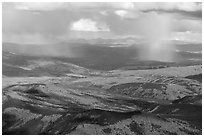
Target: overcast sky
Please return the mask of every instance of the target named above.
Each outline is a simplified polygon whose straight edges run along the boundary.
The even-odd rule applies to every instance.
[[[191,43],[202,43],[202,7],[201,3],[100,3],[95,3],[3,3],[2,10],[3,8],[3,42],[28,43],[40,44],[41,43],[50,43],[63,41],[67,41],[71,39],[89,39],[102,38],[106,39],[108,38],[117,39],[121,38],[132,37],[138,40],[144,40],[145,38],[149,40],[160,37],[164,39],[175,40]],[[159,37],[151,37],[156,35]]]

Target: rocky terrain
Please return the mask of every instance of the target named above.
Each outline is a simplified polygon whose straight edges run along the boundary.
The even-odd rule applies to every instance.
[[[49,76],[43,77],[3,77],[2,112],[2,130],[3,134],[92,134],[144,134],[148,135],[159,134],[177,134],[181,135],[190,134],[202,134],[202,66],[198,65],[196,66],[178,67],[174,67],[146,70],[114,70],[105,72],[85,73],[86,71],[82,73],[72,73],[78,75],[68,75],[61,77],[53,77]]]

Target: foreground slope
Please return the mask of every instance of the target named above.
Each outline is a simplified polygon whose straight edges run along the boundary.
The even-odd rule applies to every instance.
[[[160,69],[144,70],[116,70],[85,77],[70,76],[64,77],[47,77],[15,78],[3,77],[3,95],[2,104],[3,120],[2,124],[3,134],[202,134],[202,84],[200,79],[193,79],[193,76],[202,75],[202,70],[201,66],[190,66],[186,67],[176,67]]]

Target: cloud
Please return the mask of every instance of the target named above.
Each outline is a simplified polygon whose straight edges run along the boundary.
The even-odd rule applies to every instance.
[[[102,15],[107,16],[108,14],[108,12],[106,11],[100,11],[99,13]]]
[[[188,43],[202,43],[202,33],[196,32],[187,31],[185,32],[176,32],[172,33],[171,38],[173,40],[182,41]]]
[[[134,9],[135,5],[134,3],[130,2],[125,2],[121,3],[109,3],[112,4],[113,7],[117,7],[123,9]],[[114,6],[114,4],[115,4],[115,5]]]
[[[61,9],[68,9],[66,10],[75,9],[95,9],[99,8],[110,9],[116,10],[114,9],[120,10],[118,9],[125,10],[136,10],[140,11],[149,10],[172,10],[191,11],[195,11],[202,10],[202,3],[188,2],[40,2],[19,2],[15,3],[4,3],[3,5],[11,5],[15,8],[21,10],[39,10],[43,11]]]
[[[83,18],[71,24],[70,30],[75,31],[88,31],[93,32],[106,31],[110,31],[110,30],[106,24],[96,22],[96,21],[89,19],[85,19]]]
[[[164,8],[171,9],[175,9],[185,11],[193,11],[202,10],[202,6],[201,3],[195,3],[189,2],[183,3],[179,2],[181,3],[167,3],[169,4],[162,7]]]
[[[130,11],[124,10],[116,10],[114,13],[119,16],[122,18],[120,19],[134,19],[138,18],[141,14],[140,12],[134,12],[134,13]]]
[[[69,3],[69,6],[74,8],[83,9],[134,9],[134,3],[130,2],[76,2],[78,3],[74,2],[70,2],[72,3]]]
[[[149,36],[150,32],[154,33],[155,37],[160,35],[160,28],[171,28],[173,32],[184,32],[188,31],[198,33],[196,32],[202,33],[202,12],[201,3],[155,3],[148,2],[142,3],[137,2],[135,3],[106,2],[89,2],[84,3],[80,2],[64,3],[54,3],[3,3],[2,8],[2,33],[7,35],[7,41],[10,34],[12,42],[18,41],[26,42],[30,41],[34,43],[40,41],[42,42],[51,41],[43,36],[49,37],[52,39],[62,37],[66,40],[70,38],[91,38],[115,38],[119,36],[136,35],[143,36],[144,30],[146,31],[145,37]],[[165,17],[170,15],[172,17],[168,27],[165,23]],[[161,19],[155,19],[160,17],[160,15],[165,16]],[[33,36],[35,40],[31,40]],[[188,14],[187,16],[183,14]],[[162,24],[165,24],[163,27]]]
[[[115,14],[122,17],[122,18],[128,14],[128,12],[124,10],[119,10],[115,11]]]
[[[43,12],[39,14],[33,14],[32,12],[24,11],[19,11],[7,9],[2,11],[2,29],[3,33],[19,34],[23,34],[23,33],[27,34],[31,33],[30,34],[38,33],[44,35],[57,35],[62,34],[66,32],[66,29],[70,21],[71,22],[73,20],[70,14],[71,13],[57,11],[53,12]],[[65,16],[70,16],[70,18],[66,18]]]
[[[176,19],[172,21],[172,26],[174,26],[175,31],[184,32],[188,31],[197,32],[201,32],[202,30],[202,20],[198,20],[184,19]]]
[[[66,6],[68,6],[67,4],[58,2],[54,3],[42,2],[17,2],[19,3],[14,3],[15,6],[14,7],[19,10],[32,10],[47,11],[59,9],[64,9],[69,7]]]
[[[134,9],[143,11],[148,10],[174,10],[189,11],[193,11],[202,10],[202,6],[201,3],[185,2],[181,3],[183,2],[148,2],[144,3],[134,3]]]
[[[12,7],[19,10],[30,10],[47,11],[61,9],[69,10],[76,9],[95,9],[99,8],[116,9],[132,9],[134,8],[134,4],[130,2],[17,2],[15,3],[4,3],[4,6],[12,8],[10,7]]]

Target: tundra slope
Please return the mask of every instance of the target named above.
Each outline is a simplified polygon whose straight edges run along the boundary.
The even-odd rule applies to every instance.
[[[3,117],[2,128],[3,134],[150,134],[201,134],[202,132],[202,83],[193,77],[202,73],[202,66],[189,66],[187,67],[174,67],[161,69],[143,70],[116,70],[108,72],[107,74],[103,73],[96,75],[87,75],[84,77],[68,77],[20,78],[15,78],[3,77],[3,98],[2,102],[3,112]]]

